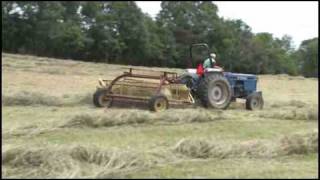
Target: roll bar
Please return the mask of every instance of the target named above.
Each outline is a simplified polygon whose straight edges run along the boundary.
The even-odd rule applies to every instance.
[[[192,58],[192,48],[198,46],[203,47],[207,49],[208,57],[210,60],[210,65],[212,68],[212,57],[211,59],[209,48],[207,44],[205,43],[195,43],[197,44],[192,44],[190,47],[190,56],[192,64],[195,65]]]

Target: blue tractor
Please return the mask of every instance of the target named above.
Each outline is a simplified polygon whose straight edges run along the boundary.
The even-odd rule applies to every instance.
[[[211,67],[204,69],[202,73],[200,73],[195,69],[187,69],[187,73],[183,74],[180,78],[181,83],[184,83],[190,90],[192,94],[195,98],[199,99],[202,105],[209,108],[226,109],[232,101],[236,101],[237,98],[246,99],[246,109],[253,110],[262,109],[264,103],[261,91],[257,91],[257,82],[258,80],[257,75],[226,72],[220,67],[213,65],[210,59]],[[195,63],[192,56],[192,51],[194,47],[198,47],[205,48],[208,58],[212,59],[211,58],[208,45],[203,43],[198,44],[192,44],[190,47],[190,57],[192,66],[194,67],[201,62]]]

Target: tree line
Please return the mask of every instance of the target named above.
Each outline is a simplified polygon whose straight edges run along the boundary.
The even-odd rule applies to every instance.
[[[190,60],[189,49],[190,44],[203,42],[208,44],[211,52],[216,53],[218,64],[223,67],[226,71],[246,73],[265,74],[273,74],[286,73],[292,75],[303,75],[309,77],[318,77],[318,37],[303,41],[296,51],[292,46],[292,38],[286,35],[280,38],[276,38],[270,33],[253,33],[248,25],[240,19],[232,20],[217,16],[218,8],[214,3],[205,1],[174,1],[162,1],[160,13],[153,20],[148,14],[144,14],[134,1],[103,2],[69,2],[65,1],[45,2],[2,1],[2,50],[6,52],[31,54],[41,56],[109,63],[151,66],[185,68]],[[195,60],[201,60],[200,56]]]

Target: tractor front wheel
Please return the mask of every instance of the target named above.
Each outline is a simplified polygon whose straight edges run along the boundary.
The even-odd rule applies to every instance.
[[[262,94],[258,92],[259,93],[254,93],[250,95],[246,98],[246,109],[249,110],[261,110],[263,108],[264,102],[263,97],[262,99]]]

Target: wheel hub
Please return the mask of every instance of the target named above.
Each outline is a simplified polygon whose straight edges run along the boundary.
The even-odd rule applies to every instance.
[[[157,101],[156,99],[155,105],[155,109],[158,111],[164,110],[166,106],[166,104],[165,100],[159,99]]]
[[[251,102],[251,106],[254,108],[258,108],[260,103],[259,102],[257,98],[253,98]]]
[[[226,101],[227,97],[227,95],[224,91],[225,86],[224,88],[223,84],[215,84],[215,85],[211,90],[209,96],[209,97],[212,101],[213,102],[216,104],[222,104]]]
[[[219,101],[221,99],[222,95],[222,91],[220,87],[217,86],[213,88],[212,91],[212,96],[214,100]]]

